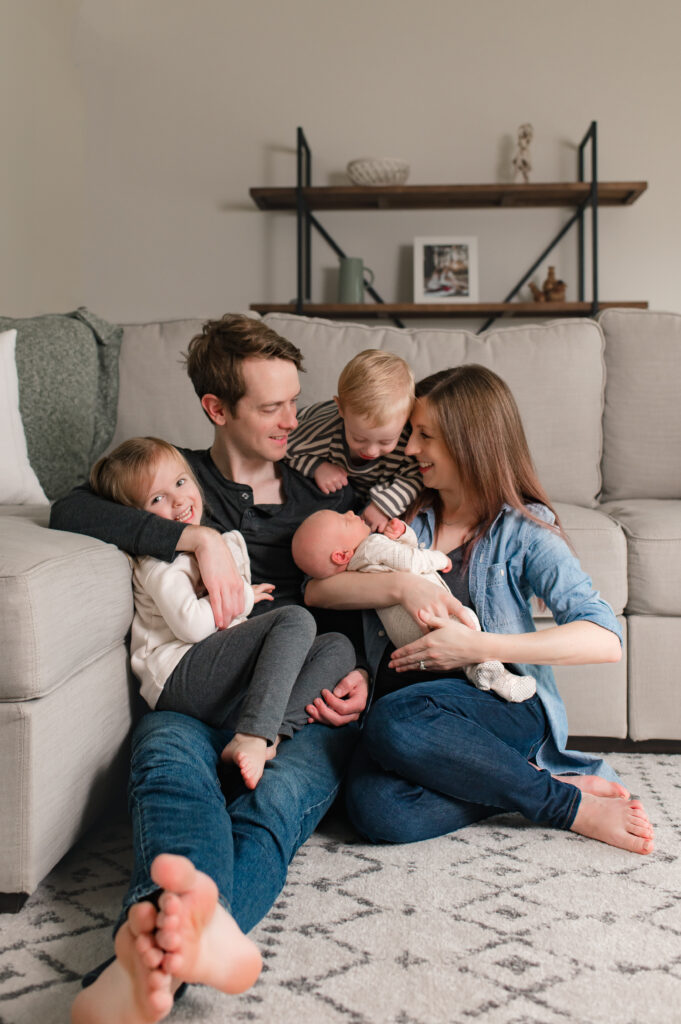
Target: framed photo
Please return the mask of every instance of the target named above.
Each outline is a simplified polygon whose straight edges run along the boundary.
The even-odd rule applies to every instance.
[[[477,237],[450,236],[418,237],[414,239],[414,303],[431,303],[436,302],[461,303],[478,302],[478,294]]]

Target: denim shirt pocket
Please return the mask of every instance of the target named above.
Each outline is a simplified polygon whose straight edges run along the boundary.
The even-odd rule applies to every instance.
[[[523,597],[516,591],[506,562],[498,562],[488,566],[486,576],[486,600],[485,629],[494,632],[525,632],[528,628],[528,615],[527,604]]]
[[[498,562],[487,567],[487,578],[486,583],[488,588],[500,586],[507,586],[508,582],[508,571],[506,562]]]

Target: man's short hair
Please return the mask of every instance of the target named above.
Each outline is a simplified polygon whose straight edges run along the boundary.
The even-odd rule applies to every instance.
[[[250,357],[269,359],[276,358],[292,362],[299,371],[303,371],[302,354],[298,348],[260,321],[242,314],[226,314],[221,319],[205,321],[201,332],[191,340],[185,359],[187,371],[198,397],[202,399],[206,394],[213,394],[223,402],[233,417],[236,412],[236,406],[246,391],[242,368],[243,361]]]

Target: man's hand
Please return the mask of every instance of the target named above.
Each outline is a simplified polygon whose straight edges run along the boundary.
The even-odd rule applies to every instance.
[[[328,494],[333,493],[345,487],[348,483],[347,475],[341,467],[326,461],[321,463],[314,473],[314,479],[317,486],[324,494]]]
[[[332,691],[325,688],[312,704],[307,705],[308,722],[316,722],[333,726],[341,726],[357,720],[366,705],[368,697],[368,675],[364,669],[354,669],[337,684]]]
[[[244,584],[235,564],[231,553],[220,535],[217,531],[205,526],[186,526],[181,535],[176,549],[195,553],[202,581],[207,589],[217,629],[225,629],[234,618],[242,614],[245,606]]]
[[[372,532],[384,533],[388,525],[391,521],[389,517],[384,513],[371,501],[361,513],[361,517],[370,528]]]
[[[393,518],[388,521],[383,532],[383,533],[388,539],[397,540],[406,532],[407,527],[405,522],[397,518]]]

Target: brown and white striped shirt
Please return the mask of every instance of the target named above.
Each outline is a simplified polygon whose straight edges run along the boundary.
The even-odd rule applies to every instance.
[[[373,460],[363,461],[359,464],[352,463],[345,436],[344,423],[333,400],[314,404],[299,411],[297,428],[289,435],[286,462],[305,476],[312,477],[321,463],[327,461],[342,466],[355,493],[366,503],[372,502],[388,517],[399,517],[421,490],[422,482],[417,460],[404,453],[411,429],[406,425],[394,450]]]

